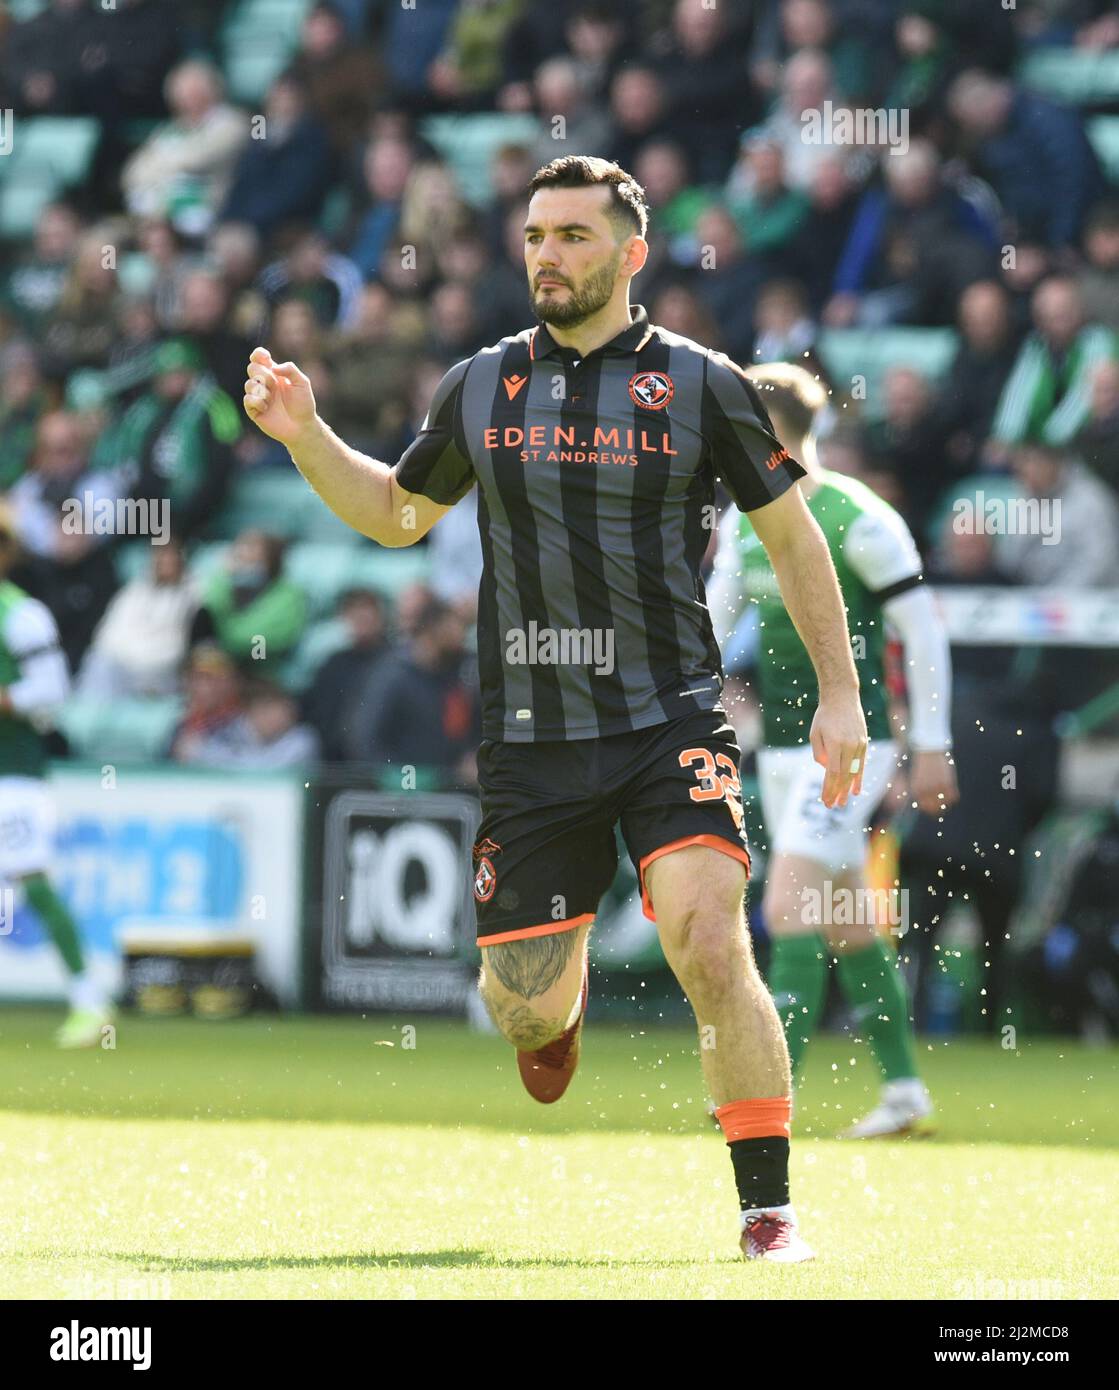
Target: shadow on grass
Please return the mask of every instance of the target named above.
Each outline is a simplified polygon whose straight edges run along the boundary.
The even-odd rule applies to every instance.
[[[373,1252],[314,1256],[279,1255],[242,1258],[224,1257],[167,1256],[110,1252],[90,1253],[90,1257],[126,1263],[133,1271],[149,1273],[232,1272],[249,1270],[290,1269],[362,1269],[379,1270],[436,1268],[505,1269],[601,1268],[618,1269],[704,1268],[714,1264],[732,1264],[740,1262],[740,1257],[729,1255],[714,1260],[678,1258],[622,1259],[605,1257],[577,1258],[543,1257],[499,1258],[484,1250],[458,1250]]]

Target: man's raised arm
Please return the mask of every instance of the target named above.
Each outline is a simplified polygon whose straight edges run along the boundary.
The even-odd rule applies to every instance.
[[[371,458],[346,445],[318,415],[309,378],[292,362],[276,364],[265,347],[256,347],[249,358],[243,404],[247,415],[263,432],[284,445],[301,474],[332,511],[355,530],[385,546],[400,547],[416,543],[450,507],[402,487],[396,476],[399,468]]]
[[[859,794],[866,760],[867,732],[859,695],[859,683],[850,643],[844,603],[834,565],[826,541],[797,487],[791,487],[775,500],[748,513],[750,520],[770,559],[787,610],[814,666],[819,689],[819,702],[811,729],[811,744],[817,762],[827,767],[821,797],[826,806],[845,805],[849,794]]]

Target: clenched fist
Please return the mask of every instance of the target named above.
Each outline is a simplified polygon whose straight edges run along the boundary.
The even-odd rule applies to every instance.
[[[316,418],[316,405],[309,378],[292,362],[275,364],[266,348],[259,346],[250,355],[244,391],[243,406],[250,419],[266,434],[286,446],[294,444],[313,424]]]

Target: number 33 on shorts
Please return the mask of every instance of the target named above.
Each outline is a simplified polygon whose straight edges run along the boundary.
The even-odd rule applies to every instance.
[[[696,747],[683,750],[679,755],[679,764],[683,769],[696,764],[695,772],[699,785],[690,789],[690,798],[697,802],[725,800],[737,829],[741,832],[743,825],[740,778],[735,760],[726,752],[719,752],[713,755],[708,749]]]

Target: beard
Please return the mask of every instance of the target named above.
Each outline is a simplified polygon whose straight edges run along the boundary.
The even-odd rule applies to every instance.
[[[613,293],[621,257],[619,253],[587,276],[580,287],[568,285],[569,295],[563,300],[534,290],[530,282],[530,292],[534,311],[541,322],[561,327],[570,327],[582,322],[603,308],[609,301]]]

